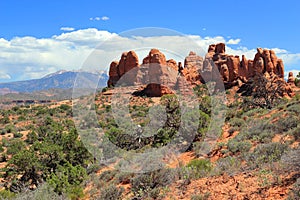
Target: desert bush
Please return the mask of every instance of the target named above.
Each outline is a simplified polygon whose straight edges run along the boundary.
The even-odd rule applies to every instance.
[[[291,104],[287,105],[287,106],[286,110],[290,112],[293,112],[297,114],[300,114],[300,103],[298,102]]]
[[[121,187],[121,188],[116,187],[114,184],[111,184],[106,187],[105,187],[100,190],[100,194],[99,198],[96,199],[101,200],[121,200],[122,198],[122,194],[124,190],[125,189]]]
[[[6,133],[16,133],[17,131],[16,127],[12,124],[7,125],[5,127]]]
[[[157,198],[159,194],[159,189],[170,184],[174,181],[174,174],[172,170],[170,169],[162,169],[155,171],[138,175],[131,179],[131,189],[135,196],[136,197],[146,197]]]
[[[0,123],[5,125],[6,124],[10,123],[10,120],[8,116],[6,114],[4,117],[0,119]]]
[[[2,129],[0,133],[1,135],[5,135],[7,133],[6,130],[7,129]]]
[[[270,121],[262,120],[255,120],[249,121],[248,119],[248,122],[245,127],[242,128],[240,133],[235,139],[238,141],[243,141],[248,139],[251,140],[255,140],[264,143],[270,142],[274,136],[275,133],[274,132],[276,125],[271,124],[271,122]]]
[[[2,143],[0,145],[0,152],[1,154],[4,150]]]
[[[191,196],[191,200],[208,200],[210,195],[210,193],[206,192],[208,193],[200,194],[194,194]]]
[[[15,199],[13,198],[17,195],[16,194],[8,190],[1,190],[0,193],[0,199],[2,200]]]
[[[23,137],[23,134],[19,132],[15,132],[14,134],[13,132],[13,137],[15,138],[19,138]]]
[[[228,131],[228,132],[231,136],[234,132],[239,130],[241,128],[237,127],[231,127]]]
[[[257,167],[261,166],[262,164],[274,162],[278,161],[284,153],[288,148],[288,145],[279,143],[269,143],[267,144],[259,144],[254,150],[254,151],[247,156],[247,160]]]
[[[17,153],[25,149],[26,145],[25,144],[22,140],[18,139],[14,139],[9,141],[9,145],[7,149],[7,154],[12,155]]]
[[[288,131],[288,134],[294,136],[295,140],[298,140],[300,137],[300,125],[297,125],[297,127]]]
[[[276,126],[276,131],[278,131],[280,133],[286,132],[292,129],[297,127],[297,126],[300,122],[300,120],[298,116],[293,115],[289,115],[285,117],[284,118],[277,121]]]
[[[117,171],[115,170],[109,170],[102,172],[99,177],[99,179],[101,179],[103,181],[108,182],[112,180],[113,178],[114,180],[114,178],[117,173]]]
[[[233,118],[228,122],[232,125],[230,126],[237,127],[242,127],[245,123],[245,121],[243,119],[239,118]]]
[[[232,139],[228,141],[227,146],[229,151],[235,154],[236,153],[244,153],[249,151],[252,146],[252,144],[248,141],[237,141],[234,139]]]
[[[134,174],[127,172],[121,172],[116,175],[116,180],[117,178],[118,183],[126,184],[130,183],[130,181],[134,176]]]
[[[196,179],[207,176],[211,171],[213,168],[212,163],[207,159],[196,159],[189,162],[186,167],[191,171],[191,178]]]
[[[286,170],[289,171],[296,171],[299,175],[300,169],[300,149],[298,146],[298,148],[287,151],[281,158],[281,160],[284,165]]]
[[[287,199],[288,200],[299,200],[300,198],[300,178],[298,178],[296,182],[295,184],[294,182],[293,188],[290,190],[289,195]]]
[[[214,173],[219,174],[227,173],[231,175],[235,174],[239,170],[241,166],[241,162],[238,158],[230,156],[224,158],[220,158],[216,163],[216,165],[214,169]]]
[[[29,144],[33,144],[34,142],[38,141],[38,135],[33,131],[32,131],[28,133],[27,137],[28,138],[24,141]]]
[[[14,197],[14,200],[62,200],[69,199],[64,195],[59,195],[53,191],[53,188],[46,183],[43,183],[43,184],[33,191],[27,191],[23,193],[19,194]]]

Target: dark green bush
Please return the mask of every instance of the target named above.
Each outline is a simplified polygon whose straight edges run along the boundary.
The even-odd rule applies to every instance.
[[[9,141],[9,146],[7,148],[7,154],[11,155],[16,154],[21,151],[25,149],[26,145],[25,144],[22,140],[18,139],[14,139]]]
[[[19,132],[15,132],[17,133],[13,133],[14,138],[19,138],[23,137],[23,134]]]

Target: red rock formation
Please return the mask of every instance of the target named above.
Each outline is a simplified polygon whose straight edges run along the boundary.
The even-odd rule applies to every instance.
[[[277,62],[276,71],[275,72],[279,77],[283,78],[284,76],[284,65],[282,60],[280,59],[278,59]]]
[[[203,69],[203,59],[202,57],[197,55],[196,53],[191,51],[184,61],[184,67],[182,71],[183,76],[185,77],[187,81],[188,81],[192,84],[200,84],[201,80],[200,74]]]
[[[119,75],[118,64],[119,64],[118,61],[114,61],[110,64],[109,75],[108,86],[112,86],[116,84],[120,77]]]
[[[288,82],[291,86],[295,86],[295,78],[293,74],[293,72],[289,72],[288,77],[287,84]]]
[[[173,59],[169,59],[171,60],[167,60],[167,66],[170,67],[176,71],[179,71],[179,68],[176,61]]]
[[[134,51],[128,51],[130,52],[125,52],[123,53],[119,62],[119,73],[120,77],[124,75],[125,73],[129,71],[135,67],[139,66],[138,57]]]
[[[151,50],[146,58],[143,59],[143,64],[156,63],[160,64],[161,65],[166,66],[167,64],[166,59],[164,54],[162,53],[157,49],[151,49]]]
[[[111,63],[109,71],[109,75],[108,86],[115,86],[115,85],[123,75],[127,73],[136,67],[140,66],[139,65],[138,58],[137,54],[133,51],[128,51],[130,52],[125,52],[123,53],[119,62],[115,61]],[[132,76],[131,76],[133,79],[132,82],[134,79],[133,74]],[[131,75],[132,73],[132,72],[130,73]]]
[[[224,54],[225,52],[225,43],[220,43],[216,45],[215,52],[217,54]]]
[[[229,82],[233,82],[233,81],[237,80],[238,76],[238,71],[240,67],[240,61],[239,56],[227,56],[227,64],[229,72]]]
[[[179,76],[177,80],[176,87],[176,92],[178,92],[179,91],[181,95],[185,96],[188,95],[193,95],[193,88],[191,84],[186,80],[184,76]]]
[[[239,69],[238,70],[238,76],[245,82],[248,78],[250,75],[250,73],[248,67],[249,67],[249,63],[245,56],[246,55],[242,55],[242,58]]]
[[[149,97],[160,97],[167,94],[174,94],[174,91],[169,88],[169,87],[161,85],[162,84],[150,83],[152,84],[148,84],[144,90],[144,93]]]
[[[156,49],[152,49],[149,53],[147,57],[143,59],[143,66],[142,68],[146,67],[148,69],[146,77],[147,77],[147,85],[144,91],[147,96],[161,96],[165,94],[170,94],[175,93],[171,90],[173,89],[177,81],[178,69],[178,67],[175,60],[170,60],[167,62],[164,54],[160,52],[160,51]]]
[[[157,49],[152,49],[149,53],[143,60],[143,64],[139,67],[138,58],[135,52],[131,51],[123,53],[119,62],[113,61],[110,66],[108,85],[113,86],[121,79],[125,79],[129,83],[135,85],[142,85],[145,87],[144,92],[149,96],[160,96],[167,94],[175,93],[173,89],[177,88],[183,94],[189,95],[191,91],[187,86],[188,84],[192,85],[204,83],[210,81],[216,82],[216,89],[221,89],[224,87],[229,88],[235,85],[240,86],[252,79],[257,75],[263,75],[270,78],[275,76],[287,83],[283,80],[284,74],[284,66],[282,60],[278,59],[274,51],[260,48],[257,48],[257,52],[253,60],[249,60],[243,55],[241,61],[239,56],[227,55],[225,52],[225,43],[214,44],[209,46],[205,59],[193,52],[189,53],[184,62],[183,68],[180,61],[177,66],[176,60],[171,59],[167,61],[165,55]],[[294,84],[294,78],[292,73],[290,73],[288,82],[290,85],[286,85],[286,94],[291,95],[293,94],[290,86]]]
[[[202,57],[197,55],[196,53],[191,51],[187,57],[185,58],[184,63],[184,68],[190,68],[194,67],[197,68],[197,69],[202,71],[203,69],[203,59]]]

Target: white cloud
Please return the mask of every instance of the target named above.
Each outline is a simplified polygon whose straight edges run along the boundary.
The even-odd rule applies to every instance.
[[[65,31],[74,31],[76,29],[72,27],[61,27],[60,30]]]
[[[159,36],[143,37],[139,36],[125,37],[106,31],[93,28],[88,28],[55,35],[49,38],[21,37],[16,37],[10,40],[0,38],[0,68],[6,71],[0,71],[0,79],[9,78],[21,80],[20,79],[38,78],[61,69],[70,70],[79,69],[83,67],[91,69],[103,70],[107,70],[111,61],[119,59],[122,52],[131,50],[135,50],[139,56],[140,62],[148,53],[151,48],[157,48],[163,51],[166,55],[167,59],[174,58],[175,60],[183,62],[185,57],[191,50],[204,57],[209,45],[221,42],[228,43],[233,42],[221,36],[211,37],[202,37],[198,35],[194,35],[182,36],[178,35],[168,36]],[[300,54],[293,54],[283,49],[275,48],[274,51],[278,52],[278,57],[283,59],[287,71],[298,68],[294,66],[300,65]],[[243,47],[232,48],[227,46],[225,51],[229,54],[238,55],[245,55],[249,59],[253,59],[257,49],[250,49]]]
[[[236,45],[240,43],[241,39],[229,39],[231,40],[227,41],[227,44]]]
[[[11,76],[8,74],[2,71],[0,71],[0,81],[2,79],[7,80],[11,79]]]
[[[92,21],[98,21],[103,20],[101,21],[106,21],[110,19],[108,16],[104,16],[100,17],[90,17],[89,20]]]
[[[102,19],[100,20],[106,21],[110,19],[109,17],[105,16],[104,16],[100,18]]]

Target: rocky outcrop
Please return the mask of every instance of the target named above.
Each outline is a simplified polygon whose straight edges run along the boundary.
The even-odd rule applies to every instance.
[[[200,75],[203,70],[203,59],[202,57],[197,55],[196,53],[191,51],[184,61],[184,67],[181,73],[183,74],[183,75],[186,79],[188,81],[192,84],[200,84],[201,82],[201,77]]]
[[[173,59],[166,61],[165,55],[162,53],[157,49],[152,49],[149,53],[147,57],[143,59],[143,68],[145,68],[148,70],[144,70],[149,74],[143,74],[144,78],[147,77],[147,82],[143,82],[147,84],[146,88],[144,89],[144,93],[148,96],[152,96],[152,97],[165,95],[166,94],[171,94],[175,92],[171,89],[173,89],[175,85],[177,80],[178,70],[177,62]]]
[[[123,53],[119,62],[115,61],[114,61],[110,64],[109,75],[108,86],[115,86],[116,84],[123,75],[133,69],[139,66],[139,63],[137,54],[133,51],[128,51],[130,52],[125,52]],[[132,77],[133,79],[135,78],[133,77]]]
[[[112,86],[116,84],[118,81],[120,77],[119,72],[118,66],[119,62],[118,61],[114,61],[110,64],[109,75],[108,86]]]
[[[177,63],[174,59],[167,60],[164,54],[157,49],[152,49],[149,53],[143,60],[142,64],[140,66],[138,62],[138,57],[134,51],[125,52],[123,53],[119,62],[115,61],[111,63],[109,71],[109,75],[108,86],[117,86],[117,82],[119,85],[134,86],[145,86],[143,93],[149,96],[161,96],[165,94],[169,94],[174,93],[173,89],[174,89],[177,82],[177,78],[180,68],[182,68],[181,63],[178,66]]]
[[[253,62],[254,64],[253,69],[254,67],[254,73],[267,73],[272,74],[274,73],[281,78],[285,77],[284,76],[284,68],[282,60],[277,58],[277,57],[274,51],[272,50],[257,48],[257,52],[256,54]]]
[[[277,57],[273,50],[258,48],[253,60],[248,59],[243,55],[240,60],[240,56],[230,55],[226,54],[226,48],[224,43],[210,45],[204,59],[194,52],[190,52],[184,61],[184,67],[181,62],[177,63],[174,59],[167,60],[164,54],[157,49],[152,49],[149,53],[143,60],[141,65],[139,65],[137,56],[135,52],[131,51],[123,53],[119,62],[115,61],[110,64],[108,86],[115,86],[117,82],[121,79],[130,85],[140,86],[144,86],[143,93],[149,96],[160,96],[173,93],[177,90],[186,95],[191,94],[190,85],[197,85],[211,81],[216,82],[215,89],[230,88],[234,86],[240,87],[248,82],[258,75],[262,75],[266,77],[277,77],[285,82],[283,78],[284,76],[284,68],[283,61]],[[293,94],[289,86],[294,85],[295,80],[291,72],[285,89],[287,94]]]

